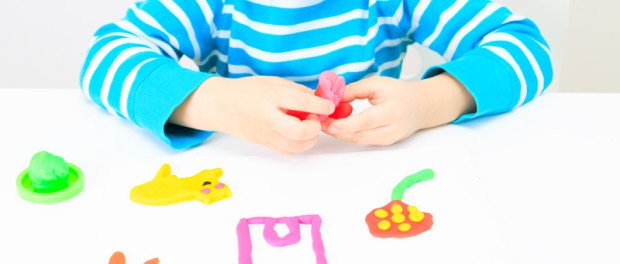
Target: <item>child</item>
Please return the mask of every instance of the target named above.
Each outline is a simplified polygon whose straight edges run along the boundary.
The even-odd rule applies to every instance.
[[[113,114],[123,117],[152,132],[173,148],[188,148],[203,142],[214,131],[221,131],[287,154],[302,152],[314,146],[321,131],[341,140],[370,145],[389,145],[408,137],[418,130],[511,110],[540,94],[551,82],[553,73],[548,45],[533,22],[513,14],[506,7],[484,0],[146,0],[131,7],[124,19],[104,26],[97,31],[81,74],[81,86],[86,97]],[[332,102],[313,96],[319,74],[327,69],[344,77],[348,84],[343,101],[368,99],[373,106],[344,119],[319,122],[315,114],[329,114],[335,110]],[[427,70],[421,81],[409,82],[398,79],[406,47],[415,41],[441,54],[448,62]],[[198,64],[199,71],[186,70],[177,63],[181,56],[186,56]],[[314,113],[309,119],[302,121],[285,113],[288,109]]]

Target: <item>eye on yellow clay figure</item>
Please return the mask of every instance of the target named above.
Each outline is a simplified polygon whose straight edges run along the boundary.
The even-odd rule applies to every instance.
[[[169,205],[190,200],[196,200],[208,204],[219,201],[223,199],[230,198],[232,194],[228,186],[218,180],[224,172],[219,168],[204,170],[193,176],[185,178],[179,178],[171,173],[171,168],[169,164],[163,164],[159,171],[153,180],[133,188],[130,195],[130,199],[135,202],[140,204],[157,206]]]

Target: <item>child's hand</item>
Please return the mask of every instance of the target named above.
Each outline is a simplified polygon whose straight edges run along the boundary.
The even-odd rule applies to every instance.
[[[330,120],[324,130],[335,138],[358,144],[387,146],[407,138],[418,130],[436,126],[450,122],[462,115],[475,109],[475,104],[469,92],[456,79],[445,73],[432,78],[416,82],[409,82],[388,77],[372,77],[358,81],[347,86],[343,99],[344,103],[359,99],[368,99],[372,106],[362,112],[341,120]]]
[[[295,154],[309,149],[317,143],[318,136],[321,131],[321,126],[316,114],[331,114],[335,107],[330,101],[314,96],[313,90],[285,79],[276,77],[257,76],[235,79],[216,77],[210,78],[183,103],[172,116],[171,121],[178,124],[204,130],[222,131],[246,140],[263,145],[284,154]],[[286,114],[286,110],[294,110],[312,113],[307,120],[301,121],[297,118]]]

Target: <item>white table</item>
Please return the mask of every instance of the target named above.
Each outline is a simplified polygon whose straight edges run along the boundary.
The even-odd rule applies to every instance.
[[[322,234],[329,263],[619,263],[620,231],[619,192],[620,132],[620,94],[548,94],[511,113],[457,125],[450,125],[420,133],[405,142],[385,148],[356,146],[323,137],[315,148],[304,154],[287,157],[225,135],[216,135],[203,145],[185,152],[172,151],[146,132],[109,115],[85,100],[78,90],[0,89],[0,110],[3,122],[0,133],[2,175],[0,182],[0,263],[104,263],[115,250],[122,250],[130,263],[140,263],[157,256],[163,264],[196,263],[237,263],[236,224],[242,217],[318,214],[323,218]],[[170,163],[175,174],[186,177],[206,168],[222,167],[225,173],[221,180],[231,186],[234,197],[208,206],[194,201],[165,207],[148,207],[131,202],[128,195],[132,187],[150,180],[163,163]],[[48,150],[81,167],[86,177],[86,188],[75,199],[55,205],[32,204],[18,197],[15,186],[16,177],[28,164],[31,155],[40,150]],[[406,193],[404,201],[434,215],[435,225],[427,233],[408,239],[377,239],[370,235],[363,219],[368,212],[389,202],[391,189],[401,178],[424,168],[433,168],[437,174],[434,180],[418,184]],[[270,248],[261,238],[261,229],[253,229],[254,263],[313,263],[309,237],[305,228],[301,243],[291,248]]]

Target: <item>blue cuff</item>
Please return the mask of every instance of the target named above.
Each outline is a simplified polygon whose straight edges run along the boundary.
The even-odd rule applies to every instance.
[[[202,131],[167,123],[174,110],[207,79],[216,75],[208,73],[198,72],[183,68],[173,61],[170,61],[155,68],[143,81],[139,86],[133,99],[133,111],[135,120],[138,125],[149,130],[171,147],[175,149],[186,149],[197,145],[201,143],[213,133],[212,131]]]
[[[463,115],[452,123],[457,123],[483,116],[491,115],[509,111],[514,105],[514,90],[513,85],[515,82],[511,74],[511,69],[509,64],[500,58],[492,56],[483,49],[479,49],[470,52],[464,56],[456,60],[437,66],[431,67],[424,73],[423,78],[429,78],[445,72],[447,72],[463,84],[475,100],[476,108],[475,112]]]

